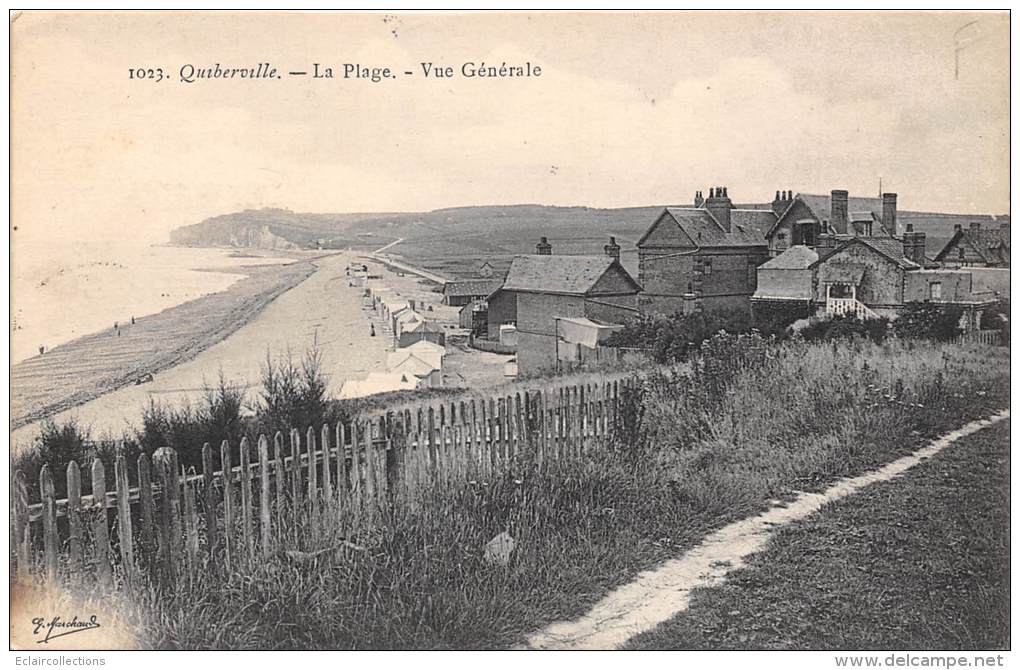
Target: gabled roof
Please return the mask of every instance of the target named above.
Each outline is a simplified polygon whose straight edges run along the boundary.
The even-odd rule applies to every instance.
[[[957,231],[936,256],[936,260],[942,260],[949,249],[955,245],[964,244],[972,248],[986,263],[1004,262],[1008,264],[1010,259],[1010,227],[996,227],[988,229],[982,228],[978,230],[967,228]]]
[[[483,278],[479,279],[470,279],[449,281],[445,283],[443,292],[444,296],[452,297],[475,296],[487,296],[500,287],[502,280],[497,278]]]
[[[612,268],[617,269],[633,287],[634,291],[640,291],[640,287],[615,258],[607,256],[552,255],[519,255],[514,258],[502,286],[496,290],[542,293],[585,295],[589,293],[600,279]]]
[[[788,248],[781,254],[761,265],[758,269],[781,270],[803,270],[809,268],[812,264],[818,260],[818,253],[809,247],[801,245],[796,245]]]
[[[775,219],[773,213],[760,210],[731,210],[731,229],[728,233],[705,208],[694,208],[666,207],[636,243],[640,247],[658,225],[675,225],[699,247],[728,247],[767,246],[761,226],[766,225],[771,226]]]
[[[440,333],[445,332],[443,327],[427,320],[422,320],[413,323],[402,331],[406,333],[426,333],[430,332],[435,333]]]
[[[418,350],[422,349],[434,351],[445,355],[445,347],[436,343],[426,340],[420,340],[402,348],[405,350]]]
[[[412,354],[404,358],[391,364],[390,369],[393,372],[406,372],[414,375],[417,377],[423,377],[428,375],[433,371],[439,369],[432,363]]]
[[[854,237],[839,245],[829,253],[821,257],[809,267],[816,267],[837,253],[854,244],[863,244],[880,254],[904,269],[917,269],[921,266],[903,256],[903,243],[900,239],[889,237]]]

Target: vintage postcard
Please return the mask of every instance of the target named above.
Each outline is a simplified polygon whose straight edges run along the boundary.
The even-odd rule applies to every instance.
[[[37,652],[80,650],[826,650],[835,665],[1002,665],[1010,652],[1010,16],[1008,11],[28,11],[10,13],[10,649],[21,665],[43,664]],[[782,667],[813,662],[791,653]]]

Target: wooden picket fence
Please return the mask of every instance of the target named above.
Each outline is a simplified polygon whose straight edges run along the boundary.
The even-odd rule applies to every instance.
[[[111,477],[98,457],[90,466],[91,492],[83,493],[81,465],[72,461],[66,472],[67,498],[56,499],[55,474],[45,465],[39,474],[40,501],[29,503],[24,472],[12,472],[11,489],[12,575],[18,579],[105,589],[132,586],[142,581],[163,586],[199,571],[234,567],[312,545],[325,524],[366,525],[400,505],[413,505],[423,485],[495,476],[522,466],[537,467],[574,460],[607,444],[617,427],[622,398],[639,380],[630,374],[600,375],[596,384],[545,384],[538,388],[510,387],[505,396],[467,397],[381,410],[350,423],[299,432],[240,441],[238,463],[233,465],[231,445],[225,440],[218,449],[203,444],[201,473],[180,467],[176,449],[163,448],[130,464],[120,449]]]
[[[970,330],[962,333],[954,339],[954,344],[980,344],[992,346],[1005,345],[1006,343],[1003,337],[1002,331],[996,330]]]

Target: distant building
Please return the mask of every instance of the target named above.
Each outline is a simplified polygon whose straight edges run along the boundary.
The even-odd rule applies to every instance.
[[[973,221],[966,229],[960,224],[956,225],[953,237],[948,241],[936,255],[935,260],[948,266],[963,267],[989,267],[1010,268],[1010,226],[1008,220],[991,228],[984,226],[981,222]]]
[[[490,278],[470,279],[449,281],[444,284],[443,291],[443,303],[452,306],[463,306],[477,300],[483,300],[502,284],[502,280]]]
[[[401,348],[406,347],[420,341],[426,341],[434,343],[441,346],[445,346],[446,334],[442,326],[427,320],[423,320],[412,324],[402,329],[397,339],[397,346]]]
[[[644,288],[639,302],[642,310],[666,315],[696,310],[748,310],[750,296],[755,292],[757,267],[769,257],[764,233],[774,226],[777,218],[771,209],[733,206],[725,187],[711,188],[709,198],[703,199],[700,192],[696,194],[694,207],[666,207],[637,242],[639,261],[639,283]]]
[[[758,267],[757,272],[757,287],[751,302],[792,303],[807,307],[812,302],[814,297],[812,265],[819,259],[818,253],[812,248],[802,245],[797,245],[789,248],[781,254]]]
[[[488,261],[483,261],[483,263],[477,268],[477,273],[478,277],[491,278],[495,276],[497,272],[495,267]]]
[[[544,237],[537,247],[539,254],[517,256],[513,260],[503,284],[488,297],[488,331],[490,339],[499,334],[501,325],[515,324],[517,331],[517,362],[520,373],[527,374],[557,365],[557,318],[586,318],[605,323],[622,323],[637,314],[637,296],[641,287],[612,255],[593,256],[552,255],[552,246]]]

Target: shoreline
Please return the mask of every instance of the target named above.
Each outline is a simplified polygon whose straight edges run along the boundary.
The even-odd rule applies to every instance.
[[[43,354],[19,361],[11,367],[11,431],[15,430],[76,407],[190,360],[246,325],[279,296],[300,284],[317,270],[314,261],[328,254],[320,254],[277,265],[253,265],[236,268],[201,268],[196,270],[235,273],[246,275],[227,288],[137,319],[135,324],[124,324],[119,335],[109,329],[88,334],[57,346]]]

